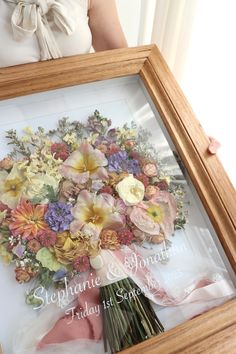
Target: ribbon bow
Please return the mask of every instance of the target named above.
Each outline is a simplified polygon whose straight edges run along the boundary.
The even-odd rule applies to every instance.
[[[75,29],[75,22],[73,18],[73,14],[67,7],[56,0],[22,0],[24,1],[17,0],[16,6],[13,12],[11,20],[15,40],[20,40],[24,38],[30,37],[35,33],[37,36],[40,48],[40,52],[41,60],[54,59],[62,56],[48,22],[46,15],[49,11],[54,23],[58,29],[68,35],[72,34]]]

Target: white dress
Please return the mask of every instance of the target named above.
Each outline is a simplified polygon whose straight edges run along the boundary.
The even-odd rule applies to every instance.
[[[91,32],[88,23],[88,0],[0,0],[0,67],[4,67],[50,59],[85,53],[90,51],[92,40]]]

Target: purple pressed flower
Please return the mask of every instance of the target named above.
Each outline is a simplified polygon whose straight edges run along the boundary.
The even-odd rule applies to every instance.
[[[56,202],[50,204],[44,218],[45,218],[45,220],[53,231],[60,232],[62,232],[66,230],[69,230],[73,217],[71,213],[71,205],[66,204],[62,202]]]
[[[90,131],[95,132],[100,134],[104,134],[111,125],[111,120],[104,117],[100,115],[100,113],[96,110],[94,113],[94,115],[88,118],[87,127]]]
[[[23,258],[26,247],[23,245],[19,243],[12,249],[12,251],[17,257],[21,259],[22,258]]]
[[[108,168],[110,172],[118,172],[116,173],[126,172],[131,173],[136,175],[140,173],[140,168],[139,163],[138,161],[134,159],[130,159],[128,153],[125,151],[120,151],[108,157]]]
[[[55,282],[59,281],[66,276],[67,272],[68,271],[64,268],[62,268],[58,270],[53,276],[53,281]]]

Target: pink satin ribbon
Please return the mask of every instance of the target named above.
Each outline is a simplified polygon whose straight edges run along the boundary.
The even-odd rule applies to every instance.
[[[155,303],[164,306],[174,306],[192,302],[212,300],[212,299],[232,295],[234,290],[226,280],[222,279],[217,282],[205,278],[193,284],[188,292],[183,295],[181,299],[174,298],[168,295],[166,291],[162,288],[161,288],[156,280],[151,284],[153,285],[150,289],[150,278],[148,278],[147,274],[154,279],[148,268],[144,266],[141,268],[137,268],[137,272],[134,274],[126,268],[124,268],[128,276],[132,278],[137,285],[142,289],[149,289],[144,292],[147,297]],[[73,322],[68,316],[64,316],[56,322],[55,326],[51,329],[49,333],[44,336],[38,345],[39,350],[49,344],[62,343],[68,341],[79,339],[98,340],[102,339],[102,320],[101,315],[97,316],[96,314],[80,319],[73,318]],[[76,308],[78,312],[82,311],[85,307],[87,302],[88,307],[98,306],[100,302],[99,299],[99,288],[93,288],[91,289],[87,289],[79,294],[78,299],[78,304]],[[134,251],[140,260],[142,257],[132,246],[125,251],[119,250],[112,253],[120,264],[124,264],[126,257],[131,255]],[[89,274],[88,280],[95,279],[97,273],[93,272]]]
[[[74,340],[79,339],[88,339],[97,341],[102,338],[102,317],[96,314],[92,314],[86,317],[77,319],[76,315],[72,320],[71,314],[64,316],[58,320],[54,326],[42,339],[39,343],[37,347],[38,350],[42,349],[46,346],[50,344],[56,344]],[[81,313],[87,308],[93,308],[100,305],[99,292],[99,288],[94,287],[89,289],[87,288],[79,294],[78,299],[78,304],[74,310],[74,314],[75,312]],[[96,277],[95,272],[90,272],[87,280],[90,281]]]

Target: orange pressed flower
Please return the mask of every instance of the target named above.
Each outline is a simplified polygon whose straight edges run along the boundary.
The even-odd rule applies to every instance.
[[[11,212],[11,217],[9,227],[13,235],[18,236],[16,235],[20,235],[26,239],[31,239],[36,237],[39,231],[47,229],[48,227],[44,220],[44,215],[46,211],[47,207],[46,205],[34,205],[29,202],[22,200],[20,204]]]

